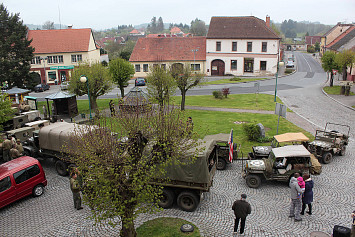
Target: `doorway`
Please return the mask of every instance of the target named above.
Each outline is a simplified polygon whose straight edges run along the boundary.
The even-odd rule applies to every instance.
[[[244,61],[244,72],[253,73],[254,63],[254,59],[252,58],[245,58]]]
[[[211,75],[214,76],[224,76],[225,70],[225,65],[224,61],[218,59],[211,61]]]
[[[62,82],[66,81],[66,71],[60,71],[60,81]]]

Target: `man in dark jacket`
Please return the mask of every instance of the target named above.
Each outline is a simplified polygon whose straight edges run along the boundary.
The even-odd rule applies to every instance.
[[[251,208],[250,204],[246,201],[247,196],[246,194],[242,194],[241,197],[241,199],[234,202],[232,208],[232,210],[234,210],[235,217],[236,217],[235,221],[234,230],[234,234],[238,234],[237,233],[239,222],[240,219],[241,221],[240,234],[243,234],[244,232],[246,218],[251,212]]]

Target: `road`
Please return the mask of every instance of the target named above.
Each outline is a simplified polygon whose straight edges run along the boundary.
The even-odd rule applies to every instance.
[[[175,208],[164,210],[160,213],[139,215],[135,223],[137,227],[146,221],[158,217],[178,217],[192,222],[197,225],[204,236],[231,236],[233,231],[234,216],[231,208],[233,201],[239,198],[241,193],[246,193],[252,208],[252,214],[247,218],[245,236],[259,237],[281,237],[308,236],[313,231],[321,231],[331,234],[334,225],[342,225],[350,228],[351,221],[350,214],[355,208],[355,171],[354,155],[355,157],[354,131],[351,131],[351,138],[346,155],[342,157],[336,157],[332,163],[323,166],[323,171],[321,175],[312,177],[315,183],[313,209],[313,215],[305,215],[302,222],[296,222],[288,217],[289,197],[289,188],[284,183],[270,182],[265,183],[258,189],[251,189],[246,186],[245,181],[241,176],[242,162],[235,162],[223,171],[217,171],[211,191],[205,194],[201,204],[195,212],[187,213]],[[73,206],[72,195],[69,188],[69,181],[67,177],[61,177],[56,174],[51,162],[43,162],[49,184],[44,195],[38,198],[26,198],[0,210],[0,236],[113,236],[119,233],[120,226],[113,228],[107,225],[94,225],[88,217],[90,211],[86,205],[82,211],[76,211]],[[325,74],[315,60],[308,54],[295,53],[298,72],[290,76],[279,79],[278,95],[290,108],[319,127],[323,127],[327,121],[348,124],[355,129],[354,118],[355,112],[344,107],[325,96],[321,91],[321,86],[325,81]],[[253,82],[234,85],[228,85],[234,93],[249,93],[253,88]],[[261,90],[265,93],[273,94],[274,90],[275,80],[261,81]],[[227,86],[225,85],[211,86],[191,90],[191,94],[211,94],[210,90]]]

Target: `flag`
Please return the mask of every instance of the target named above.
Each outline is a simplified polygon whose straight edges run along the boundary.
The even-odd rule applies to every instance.
[[[233,160],[233,129],[231,129],[230,136],[228,141],[229,147],[229,161],[232,162]]]

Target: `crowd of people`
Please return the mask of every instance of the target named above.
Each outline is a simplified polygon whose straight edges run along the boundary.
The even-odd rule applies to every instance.
[[[9,136],[4,136],[4,140],[1,145],[3,156],[4,163],[17,158],[24,155],[24,150],[21,142],[20,139],[16,139],[16,136],[14,135],[7,135]]]

